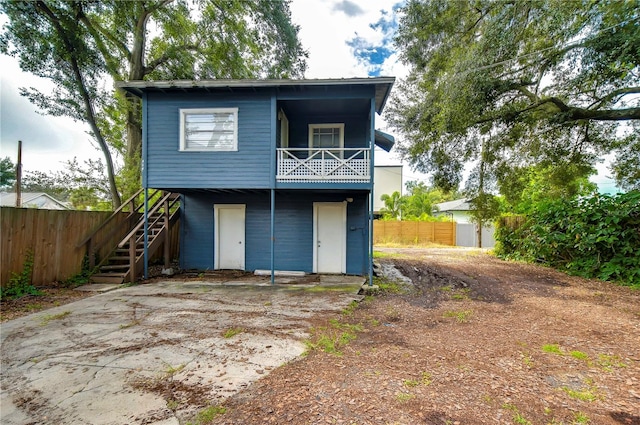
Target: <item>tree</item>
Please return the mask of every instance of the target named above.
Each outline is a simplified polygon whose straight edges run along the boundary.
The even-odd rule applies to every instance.
[[[121,183],[127,196],[139,188],[141,140],[141,107],[139,99],[121,92],[115,93],[104,81],[107,76],[112,80],[224,78],[251,78],[303,76],[306,54],[297,38],[298,27],[292,24],[288,0],[263,1],[215,0],[210,1],[164,0],[129,1],[106,0],[99,2],[73,1],[2,2],[0,8],[10,19],[2,36],[2,52],[18,57],[23,70],[51,79],[58,88],[52,96],[30,89],[22,92],[48,114],[65,115],[90,123],[94,137],[105,155],[114,206],[120,203],[108,146],[124,158],[125,167]],[[58,67],[58,63],[67,63],[65,68]]]
[[[400,219],[402,215],[403,206],[405,202],[405,198],[398,191],[394,191],[391,195],[385,194],[382,195],[381,198],[385,205],[381,210],[384,217],[396,219]]]
[[[11,160],[8,156],[0,160],[0,190],[10,190],[15,183],[16,179],[16,166]]]
[[[57,84],[52,94],[46,95],[35,89],[21,89],[21,94],[28,97],[30,101],[49,114],[55,116],[64,115],[89,124],[93,136],[104,156],[107,168],[110,194],[114,207],[119,206],[121,201],[115,182],[115,171],[111,154],[106,141],[98,125],[97,111],[101,108],[98,88],[105,69],[105,64],[90,45],[86,36],[86,32],[77,18],[77,13],[81,6],[81,2],[50,2],[38,1],[34,2],[0,2],[0,10],[10,18],[0,39],[1,52],[14,56],[19,55],[21,69],[36,75],[51,80]]]
[[[490,1],[409,0],[403,9],[395,42],[403,61],[410,67],[410,76],[398,85],[387,112],[388,122],[406,137],[400,139],[399,151],[419,171],[432,173],[435,185],[446,188],[457,187],[465,162],[480,160],[481,150],[486,152],[485,164],[490,172],[545,162],[553,164],[560,162],[589,166],[605,153],[628,152],[617,160],[640,161],[638,149],[626,150],[629,146],[637,146],[639,134],[629,130],[625,136],[617,124],[640,119],[640,15],[635,1],[568,1],[560,0],[500,2]],[[613,167],[619,176],[624,167]],[[489,145],[481,143],[490,134]]]
[[[403,218],[413,218],[418,219],[433,215],[435,204],[448,200],[452,200],[453,193],[445,194],[439,189],[427,186],[424,182],[410,181],[406,185],[408,194],[405,196],[405,200],[403,214]]]

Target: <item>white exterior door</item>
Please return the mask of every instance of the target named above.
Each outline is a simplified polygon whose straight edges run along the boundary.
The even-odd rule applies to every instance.
[[[342,202],[338,203],[314,203],[314,273],[346,273],[346,203]]]
[[[214,265],[215,269],[224,269],[245,270],[245,212],[246,206],[243,204],[221,204],[214,206],[215,234],[215,258]]]

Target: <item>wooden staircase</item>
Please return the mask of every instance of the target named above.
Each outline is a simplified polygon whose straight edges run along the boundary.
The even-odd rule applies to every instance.
[[[120,226],[120,234],[126,232],[106,256],[96,265],[90,263],[90,268],[97,270],[90,278],[90,283],[114,283],[135,282],[143,272],[144,266],[145,224],[144,209],[130,201],[130,218],[127,226]],[[161,191],[156,191],[148,196],[150,200],[148,207],[147,247],[148,259],[152,256],[164,242],[164,257],[165,267],[169,267],[170,257],[170,238],[171,228],[180,217],[179,194]],[[90,262],[99,247],[95,244],[88,243],[88,250]],[[139,197],[140,191],[132,199]],[[93,234],[98,233],[98,228]],[[110,220],[108,219],[103,226]]]

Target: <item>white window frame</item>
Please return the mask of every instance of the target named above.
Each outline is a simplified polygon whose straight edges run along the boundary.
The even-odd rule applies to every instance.
[[[322,124],[308,124],[308,144],[310,149],[316,149],[313,145],[313,129],[330,128],[340,128],[340,144],[339,149],[344,149],[344,123],[324,123]]]
[[[208,151],[215,152],[238,151],[238,108],[193,108],[183,109],[179,109],[180,119],[180,140],[179,151],[192,152]],[[186,131],[185,122],[186,115],[205,114],[215,114],[217,113],[222,113],[227,114],[232,113],[234,117],[233,140],[233,145],[226,148],[204,147],[187,147],[186,144],[185,129]]]

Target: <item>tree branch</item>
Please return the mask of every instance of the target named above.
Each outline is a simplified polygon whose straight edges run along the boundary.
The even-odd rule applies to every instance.
[[[590,105],[589,105],[587,109],[597,109],[603,104],[617,97],[623,97],[629,94],[636,94],[640,93],[640,87],[627,87],[623,88],[617,89],[613,91],[598,99]]]
[[[108,57],[112,57],[98,36],[98,33],[102,35],[118,49],[129,61],[131,53],[125,43],[124,43],[96,22],[92,22],[82,11],[79,17],[81,22],[85,25],[97,44],[102,54],[104,55],[108,62]]]

